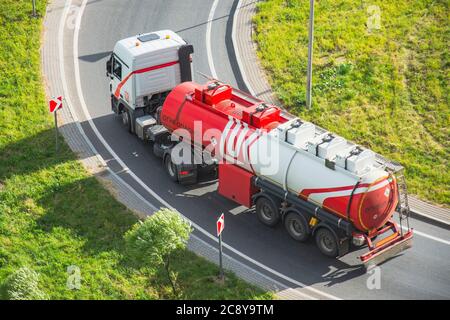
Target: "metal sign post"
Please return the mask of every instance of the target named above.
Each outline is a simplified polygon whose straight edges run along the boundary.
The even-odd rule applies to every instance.
[[[312,84],[312,67],[313,47],[313,43],[314,21],[314,0],[310,0],[310,10],[309,27],[309,31],[308,54],[307,74],[306,93],[306,105],[307,109],[310,109],[311,107],[312,102],[311,98]]]
[[[37,16],[36,11],[36,5],[35,0],[32,0],[32,9],[33,7],[32,11],[33,10],[32,12],[32,16],[35,17]]]
[[[223,280],[224,279],[224,275],[222,257],[222,232],[224,229],[224,215],[223,212],[217,221],[216,225],[217,227],[217,233],[219,240],[219,259],[220,271],[219,276],[220,280]]]
[[[57,115],[57,111],[62,108],[62,100],[63,100],[62,96],[57,97],[59,98],[52,98],[49,102],[49,111],[54,114],[55,130],[55,147],[57,153],[58,151],[58,126]]]
[[[58,127],[57,114],[57,110],[55,110],[54,114],[55,130],[55,149],[57,153],[58,151]]]
[[[219,277],[222,281],[224,278],[223,266],[222,257],[223,253],[222,252],[222,236],[220,233],[219,238],[219,258],[220,270]]]

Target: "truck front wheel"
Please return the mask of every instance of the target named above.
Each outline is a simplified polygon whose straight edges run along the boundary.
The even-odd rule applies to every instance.
[[[171,157],[170,155],[166,155],[164,159],[164,164],[165,168],[171,179],[172,180],[176,182],[178,181],[178,177],[176,165],[172,162]]]
[[[316,244],[321,252],[325,255],[333,258],[337,257],[338,253],[338,245],[337,240],[335,236],[331,231],[326,228],[323,227],[321,228],[315,232],[315,236]]]
[[[280,219],[280,215],[279,210],[274,203],[274,202],[269,199],[265,197],[261,197],[256,200],[256,213],[258,217],[259,220],[264,224],[270,227],[274,227],[279,221]]]
[[[130,132],[131,132],[131,119],[130,112],[128,110],[124,109],[122,112],[122,122],[126,129]]]

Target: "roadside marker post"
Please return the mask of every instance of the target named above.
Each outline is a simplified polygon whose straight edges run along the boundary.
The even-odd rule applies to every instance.
[[[220,272],[219,277],[222,281],[224,279],[224,275],[222,257],[222,232],[224,229],[224,214],[222,213],[216,223],[217,231],[217,235],[219,239],[219,258]]]
[[[56,98],[52,98],[49,102],[49,111],[54,114],[55,130],[55,142],[56,152],[58,152],[58,126],[57,115],[57,111],[62,108],[62,96],[60,96]]]
[[[36,10],[36,5],[35,0],[32,0],[32,17],[37,17]]]
[[[310,0],[310,14],[309,19],[308,42],[308,53],[307,72],[306,95],[306,108],[311,110],[312,100],[312,62],[313,56],[314,26],[314,0]]]

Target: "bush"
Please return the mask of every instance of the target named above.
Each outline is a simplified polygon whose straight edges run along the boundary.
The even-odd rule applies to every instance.
[[[40,290],[38,285],[39,281],[39,275],[34,271],[26,267],[23,267],[18,270],[7,278],[5,286],[7,299],[12,300],[44,300],[48,299],[45,293]]]
[[[185,249],[192,229],[189,222],[182,218],[177,212],[167,209],[161,209],[143,222],[141,221],[133,226],[125,235],[125,239],[130,253],[135,260],[153,266],[164,266],[167,276],[172,288],[173,294],[177,296],[176,281],[177,275],[170,270],[170,260],[171,254],[178,250]]]

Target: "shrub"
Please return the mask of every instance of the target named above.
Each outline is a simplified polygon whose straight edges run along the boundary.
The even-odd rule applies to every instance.
[[[39,275],[34,271],[26,267],[24,267],[19,269],[7,278],[5,286],[6,290],[6,295],[9,300],[44,300],[48,299],[45,293],[39,289]]]
[[[182,218],[177,212],[167,209],[161,209],[153,215],[142,222],[137,223],[125,234],[125,238],[129,252],[135,260],[147,264],[154,266],[164,266],[167,276],[172,288],[173,294],[177,296],[176,281],[177,275],[170,268],[170,256],[177,250],[185,249],[192,229],[189,222]]]

